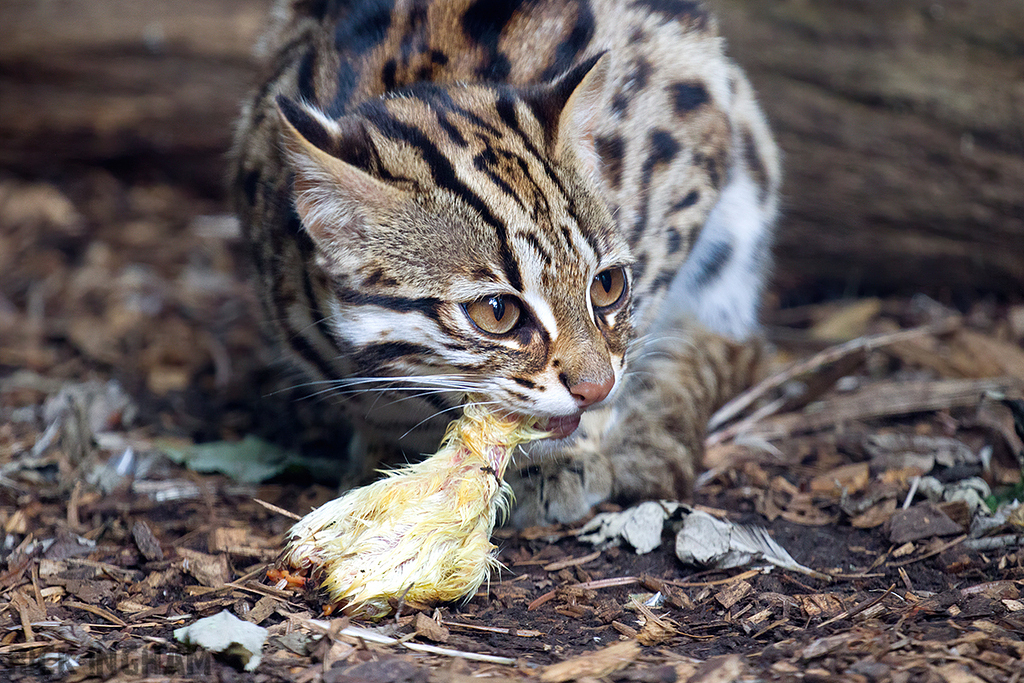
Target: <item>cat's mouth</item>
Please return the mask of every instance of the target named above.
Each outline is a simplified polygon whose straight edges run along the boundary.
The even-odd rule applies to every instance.
[[[581,412],[573,415],[548,418],[546,421],[542,421],[537,424],[537,428],[550,434],[545,438],[554,439],[564,438],[574,433],[580,424],[581,416]]]

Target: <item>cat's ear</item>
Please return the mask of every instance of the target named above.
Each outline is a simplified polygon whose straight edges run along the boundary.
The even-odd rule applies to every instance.
[[[281,123],[281,137],[294,173],[293,189],[295,205],[305,228],[321,247],[331,251],[347,243],[366,237],[377,216],[394,212],[406,198],[403,191],[379,180],[367,172],[374,154],[372,143],[363,121],[355,116],[333,120],[315,110],[279,95],[277,102]]]
[[[601,108],[610,65],[610,56],[605,52],[591,57],[567,72],[553,82],[534,91],[527,96],[527,100],[547,131],[548,152],[555,161],[560,161],[571,149],[591,172],[596,172],[598,161],[594,140],[594,130]]]

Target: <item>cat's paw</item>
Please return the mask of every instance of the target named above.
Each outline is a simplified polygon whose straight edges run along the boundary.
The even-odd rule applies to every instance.
[[[585,457],[546,459],[507,474],[506,481],[513,487],[514,501],[509,523],[518,528],[532,526],[574,522],[586,516],[594,506],[608,499],[612,492],[612,480],[610,467],[606,459],[596,454]]]

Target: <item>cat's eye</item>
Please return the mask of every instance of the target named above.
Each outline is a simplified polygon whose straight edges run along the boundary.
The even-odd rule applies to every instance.
[[[464,305],[466,313],[476,326],[487,333],[499,335],[509,333],[520,319],[522,311],[520,303],[514,297],[502,295],[489,297]]]
[[[596,309],[607,308],[619,303],[624,297],[626,286],[626,279],[624,270],[621,266],[602,271],[595,276],[590,287],[590,294],[593,305]]]

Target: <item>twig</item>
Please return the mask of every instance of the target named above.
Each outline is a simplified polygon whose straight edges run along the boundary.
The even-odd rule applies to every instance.
[[[302,622],[325,635],[342,635],[361,640],[386,645],[401,645],[407,649],[445,656],[456,657],[488,663],[507,665],[514,665],[517,661],[512,658],[462,651],[425,644],[399,641],[399,639],[384,635],[371,630],[355,626],[350,626],[336,631],[331,629],[330,623],[323,620],[303,619]]]
[[[573,588],[589,590],[595,590],[612,587],[630,585],[639,582],[639,577],[633,576],[626,577],[615,577],[604,579],[595,580],[577,584],[571,584]],[[553,589],[537,598],[528,605],[527,610],[531,611],[541,606],[555,597],[559,589]]]
[[[873,599],[866,601],[860,605],[856,606],[850,610],[845,611],[821,623],[818,627],[823,627],[841,619],[849,618],[861,613],[879,603],[892,593],[896,585],[894,582],[883,594]]]
[[[275,505],[257,498],[253,498],[254,502],[268,510],[298,522],[301,518],[301,516]]]
[[[445,620],[441,620],[442,625],[481,632],[502,634],[517,637],[522,637],[529,638],[540,637],[546,634],[539,631],[528,629],[504,628],[498,627],[482,626]]]
[[[763,569],[751,569],[731,577],[717,580],[703,582],[699,582],[676,580],[665,580],[665,583],[673,586],[686,587],[705,587],[728,584],[747,579],[757,575],[763,573]]]
[[[585,556],[568,559],[547,564],[542,568],[546,571],[558,571],[562,569],[585,564],[597,559],[602,555],[600,550]]]
[[[126,627],[128,624],[110,612],[102,608],[75,601],[63,601],[62,606],[75,608],[89,612],[106,620],[119,627]]]
[[[1017,545],[1024,545],[1024,536],[1017,534],[1009,534],[994,537],[982,538],[968,540],[964,542],[964,546],[969,549],[978,551],[999,549],[1011,547]]]
[[[713,415],[708,426],[708,431],[713,439],[716,435],[712,433],[736,417],[764,395],[797,377],[860,351],[867,351],[929,334],[940,334],[956,329],[959,318],[950,318],[934,324],[892,333],[885,333],[861,337],[826,349],[805,360],[797,362],[787,368],[757,384],[730,401]]]
[[[964,534],[933,550],[925,554],[915,558],[910,559],[890,565],[895,568],[903,567],[934,556],[962,542],[969,536]]]

